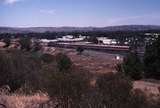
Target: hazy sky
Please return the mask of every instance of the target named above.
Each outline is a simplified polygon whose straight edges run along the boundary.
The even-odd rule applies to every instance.
[[[160,25],[160,0],[0,0],[0,26],[24,27],[37,26],[53,26],[51,27],[60,26],[77,26],[81,27],[88,26],[95,26],[99,27],[117,25],[127,25],[134,24],[138,25],[142,24],[149,25]]]

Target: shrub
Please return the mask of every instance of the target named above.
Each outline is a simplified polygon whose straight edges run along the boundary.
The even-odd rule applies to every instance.
[[[22,59],[20,55],[19,54],[16,58],[16,55],[11,55],[11,56],[8,54],[4,52],[1,52],[0,55],[0,75],[1,73],[0,78],[1,76],[0,81],[0,86],[7,85],[9,85],[10,86],[12,90],[14,90],[18,88],[23,84],[24,84],[24,75],[23,71],[20,71],[23,66],[22,67],[23,57]]]
[[[35,40],[33,44],[32,49],[34,52],[40,51],[42,47],[40,44],[41,43],[37,40]]]
[[[147,78],[151,78],[160,79],[160,56],[159,58],[160,52],[160,37],[157,38],[159,39],[156,39],[152,42],[146,46],[146,48],[144,58],[145,71],[145,75]]]
[[[98,40],[97,37],[93,36],[91,36],[88,38],[88,42],[91,42],[95,44],[98,44]]]
[[[31,47],[31,42],[30,38],[24,37],[25,38],[21,38],[19,42],[21,46],[21,50],[23,50],[30,51]]]
[[[147,98],[144,93],[144,91],[143,93],[140,89],[136,89],[132,91],[129,104],[132,108],[150,108],[148,102],[147,103]]]
[[[81,47],[79,47],[75,50],[77,50],[78,54],[83,54],[81,53],[85,50]]]
[[[41,60],[45,63],[49,63],[53,62],[55,58],[54,57],[53,55],[49,54],[45,53],[47,54],[43,54],[41,57]]]
[[[123,63],[118,65],[117,67],[117,71],[122,72],[127,76],[131,77],[132,79],[137,80],[141,79],[143,76],[143,65],[139,58],[138,58],[137,54],[133,53],[129,53],[131,54],[127,55],[127,57],[125,57]]]
[[[89,81],[87,77],[85,77],[85,75],[81,73],[78,73],[78,69],[77,72],[63,73],[56,72],[46,76],[48,76],[48,82],[44,85],[46,85],[46,90],[48,93],[50,97],[56,97],[58,100],[59,105],[65,108],[78,108],[80,104],[83,100],[85,95],[87,94],[90,87]]]
[[[9,38],[4,38],[3,41],[6,45],[3,47],[9,47],[11,42]]]
[[[14,91],[18,89],[24,85],[25,84],[30,84],[30,87],[36,87],[38,86],[39,83],[37,83],[38,79],[39,72],[41,67],[39,66],[40,64],[40,62],[37,63],[34,58],[33,60],[31,57],[32,54],[28,53],[22,53],[21,51],[15,50],[9,50],[7,51],[1,51],[0,54],[0,86],[7,85],[9,85],[12,91]],[[35,86],[36,84],[37,86]],[[34,83],[34,86],[33,85]],[[31,91],[31,88],[30,89]]]
[[[69,57],[66,55],[62,53],[58,53],[56,56],[56,59],[57,67],[60,72],[64,72],[68,71],[71,67],[72,63]]]
[[[122,76],[118,74],[110,73],[109,74],[105,74],[100,76],[99,77],[97,80],[96,84],[98,91],[99,94],[102,99],[101,98],[101,103],[107,107],[108,108],[129,108],[127,107],[126,107],[128,102],[129,102],[130,94],[130,92],[132,88],[132,84],[130,80],[129,79]]]

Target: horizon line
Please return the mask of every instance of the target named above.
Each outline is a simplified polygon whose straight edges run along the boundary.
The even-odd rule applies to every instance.
[[[122,23],[121,25],[117,25],[103,26],[0,26],[2,29],[2,27],[5,28],[66,28],[64,27],[71,28],[99,28],[112,27],[125,26],[160,26],[160,24],[152,24],[154,25],[148,24],[125,24],[123,25]]]

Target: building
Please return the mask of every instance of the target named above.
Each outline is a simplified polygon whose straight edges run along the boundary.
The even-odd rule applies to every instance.
[[[116,45],[117,43],[118,42],[114,39],[109,39],[105,37],[99,37],[97,38],[100,44],[101,43],[108,45]]]

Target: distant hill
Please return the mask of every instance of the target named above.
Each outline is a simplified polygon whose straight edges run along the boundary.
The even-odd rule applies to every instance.
[[[24,28],[4,27],[0,27],[0,33],[23,33],[34,32],[39,33],[48,32],[46,31],[51,32],[66,32],[81,31],[139,31],[154,30],[160,30],[160,26],[150,25],[125,25],[123,26],[117,26],[101,27],[32,27]]]

